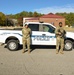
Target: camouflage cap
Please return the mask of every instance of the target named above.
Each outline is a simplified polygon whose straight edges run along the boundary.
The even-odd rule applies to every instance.
[[[28,26],[28,24],[25,24],[25,26]]]

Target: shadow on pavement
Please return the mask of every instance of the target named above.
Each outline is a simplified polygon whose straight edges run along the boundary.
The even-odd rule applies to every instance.
[[[31,47],[31,51],[35,50],[36,49],[56,49],[56,46],[48,46],[42,45],[44,46],[38,45],[32,45]]]

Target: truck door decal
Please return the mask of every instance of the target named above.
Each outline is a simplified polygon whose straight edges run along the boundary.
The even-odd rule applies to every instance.
[[[30,37],[33,37],[33,40],[42,41],[46,41],[55,40],[53,39],[57,37],[53,36],[44,36],[36,35],[34,35]]]

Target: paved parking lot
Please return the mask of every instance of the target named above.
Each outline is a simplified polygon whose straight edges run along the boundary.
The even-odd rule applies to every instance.
[[[59,54],[61,53],[57,54],[55,52],[55,48],[51,47],[53,48],[47,47],[43,47],[43,48],[41,47],[37,48],[39,47],[34,47],[34,50],[30,53],[32,54],[28,54],[27,52],[23,54],[22,53],[22,49],[21,49],[17,51],[10,51],[6,48],[3,47],[5,46],[0,46],[0,75],[74,75],[74,49],[71,51],[64,51],[64,54]]]

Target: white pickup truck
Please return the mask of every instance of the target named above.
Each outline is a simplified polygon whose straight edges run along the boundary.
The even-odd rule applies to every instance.
[[[32,22],[27,22],[24,24],[28,24],[32,31],[31,38],[31,45],[55,45],[56,47],[56,37],[54,31],[55,33],[55,28],[57,28],[53,25],[48,23]],[[21,30],[23,29],[17,30],[19,29],[9,30],[4,29],[6,30],[2,29],[0,29],[0,42],[1,42],[7,45],[7,48],[12,51],[17,50],[19,47],[19,45],[22,45],[22,31]],[[74,32],[68,32],[66,33],[65,44],[64,49],[67,50],[72,50],[73,49],[74,41]]]

